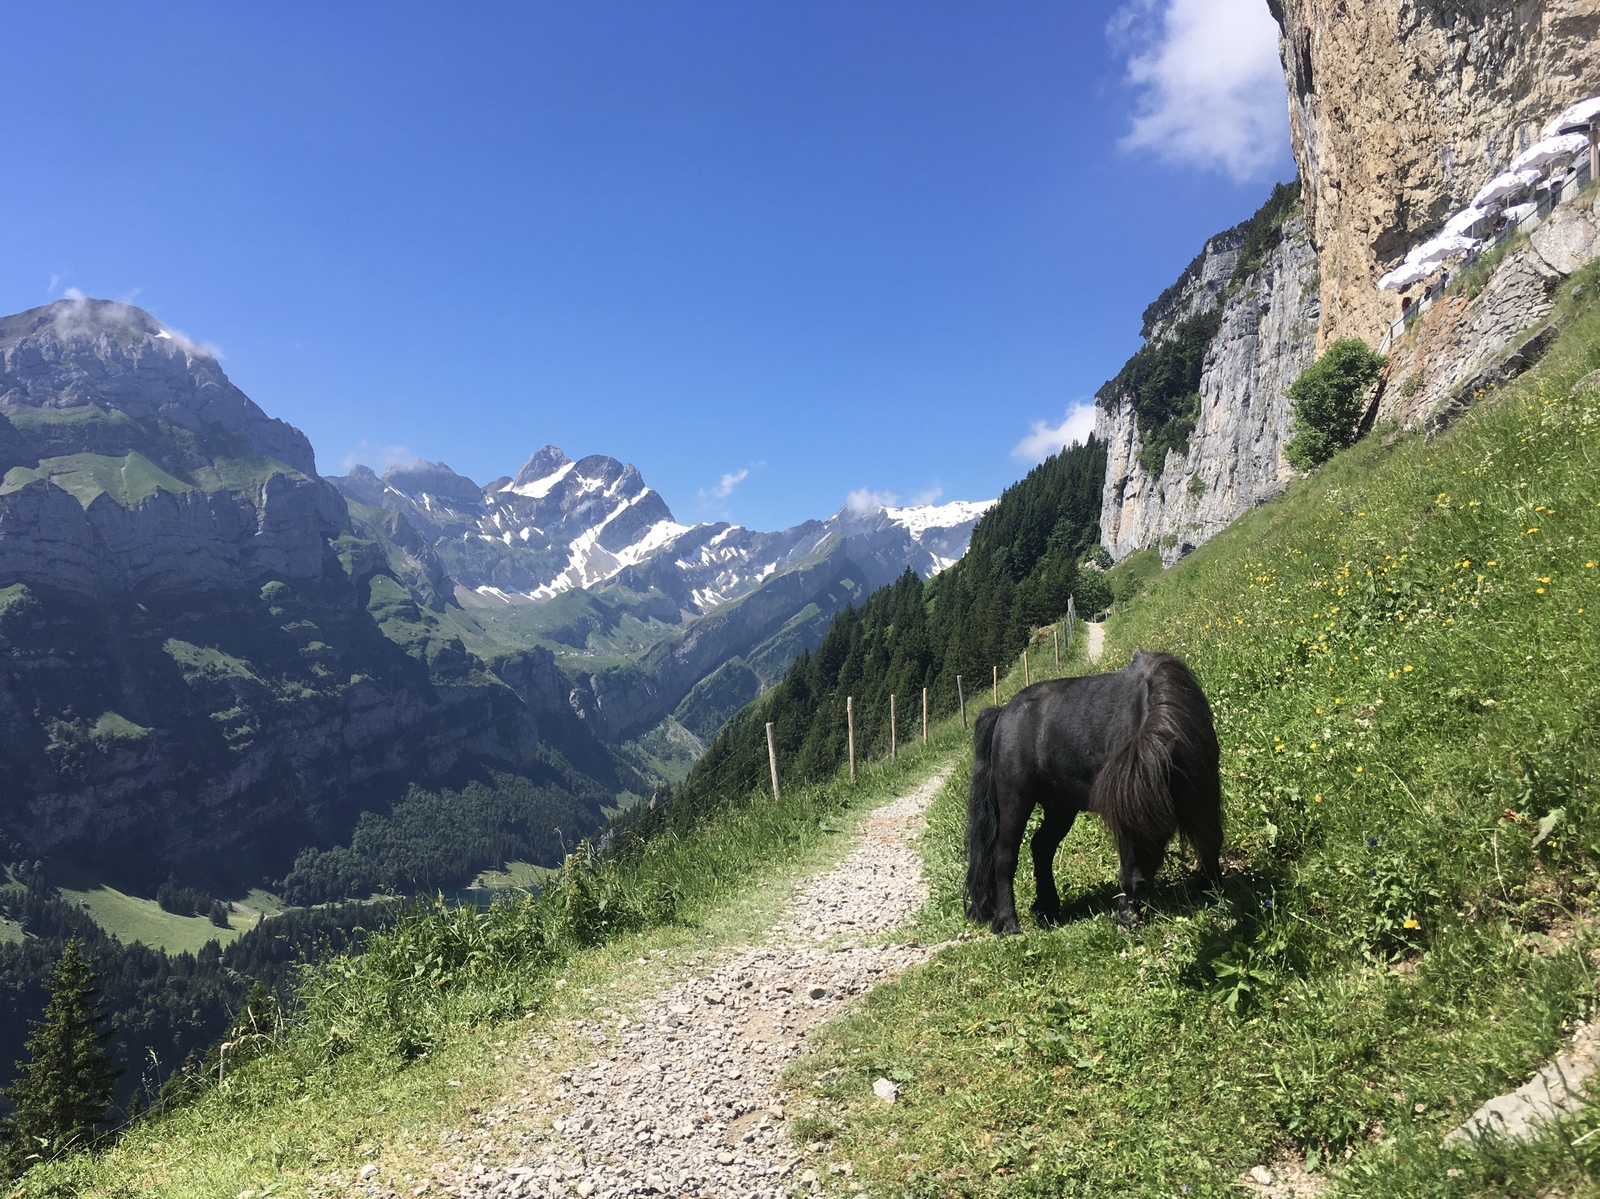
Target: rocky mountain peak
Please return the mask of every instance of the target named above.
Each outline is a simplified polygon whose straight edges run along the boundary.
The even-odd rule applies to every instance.
[[[458,473],[444,463],[419,460],[411,463],[391,466],[383,473],[383,482],[415,500],[424,495],[443,499],[460,508],[473,509],[481,508],[484,500],[483,489],[471,479]]]
[[[229,381],[213,353],[165,326],[145,310],[121,302],[74,297],[0,319],[0,413],[11,414],[20,410],[64,410],[94,405],[106,413],[119,412],[144,427],[145,441],[163,425],[183,429],[194,435],[207,456],[272,458],[306,475],[315,476],[315,458],[309,440],[293,426],[269,417]]]
[[[572,464],[562,450],[552,445],[547,444],[533,454],[523,465],[511,481],[511,487],[515,488],[538,483],[555,475]]]

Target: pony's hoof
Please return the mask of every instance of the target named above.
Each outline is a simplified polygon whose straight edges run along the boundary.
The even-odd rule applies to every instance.
[[[1003,937],[1020,935],[1022,930],[1015,916],[995,920],[992,925],[992,930],[995,935]]]
[[[1032,911],[1035,918],[1041,927],[1054,927],[1060,923],[1060,911],[1058,907],[1049,909],[1034,907]]]

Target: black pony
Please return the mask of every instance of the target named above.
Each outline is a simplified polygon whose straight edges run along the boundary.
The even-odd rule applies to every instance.
[[[1060,903],[1053,875],[1053,856],[1081,810],[1100,816],[1110,830],[1120,855],[1118,915],[1126,920],[1129,902],[1150,885],[1175,832],[1197,852],[1202,872],[1215,881],[1222,838],[1219,754],[1209,703],[1190,671],[1177,656],[1140,650],[1128,667],[1116,672],[1041,682],[1026,688],[1001,708],[986,708],[976,720],[967,831],[967,915],[1003,935],[1019,933],[1013,885],[1024,830],[1035,804],[1043,806],[1043,820],[1031,843],[1036,885],[1035,914],[1045,923],[1059,919]]]

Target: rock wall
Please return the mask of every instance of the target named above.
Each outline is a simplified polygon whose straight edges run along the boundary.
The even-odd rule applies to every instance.
[[[1395,259],[1436,228],[1537,136],[1543,123],[1572,101],[1600,91],[1600,0],[1468,0],[1362,0],[1267,0],[1281,28],[1280,49],[1288,84],[1293,149],[1300,168],[1310,239],[1322,262],[1322,341],[1355,335],[1376,346],[1399,309],[1399,297],[1376,290],[1376,280]]]
[[[1281,455],[1288,428],[1287,387],[1312,359],[1320,317],[1316,263],[1302,217],[1293,217],[1259,269],[1229,292],[1226,287],[1237,260],[1238,239],[1222,235],[1207,244],[1198,272],[1167,312],[1150,324],[1149,340],[1158,342],[1179,321],[1222,303],[1221,323],[1207,353],[1200,384],[1201,406],[1186,455],[1169,451],[1161,476],[1152,479],[1139,461],[1140,440],[1132,404],[1125,396],[1103,396],[1097,405],[1095,435],[1107,445],[1107,471],[1101,518],[1102,542],[1116,559],[1149,546],[1161,546],[1163,560],[1169,564],[1220,531],[1240,514],[1283,490],[1293,473]]]

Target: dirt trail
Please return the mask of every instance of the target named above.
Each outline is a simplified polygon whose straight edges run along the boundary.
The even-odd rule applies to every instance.
[[[1087,661],[1092,664],[1099,660],[1104,649],[1105,633],[1103,624],[1096,622],[1086,622],[1087,635],[1086,650]]]
[[[593,1060],[565,1074],[548,1098],[532,1098],[480,1118],[501,1148],[482,1142],[458,1168],[441,1169],[411,1194],[515,1199],[567,1195],[777,1196],[821,1189],[784,1131],[778,1079],[789,1062],[804,1052],[804,1035],[879,984],[931,955],[930,946],[872,943],[910,918],[927,899],[913,840],[924,826],[923,811],[949,776],[948,768],[866,818],[857,847],[832,870],[798,883],[792,915],[769,929],[762,943],[728,951],[713,964],[686,975],[637,1006],[635,1016],[574,1021],[571,1031],[595,1044]]]

